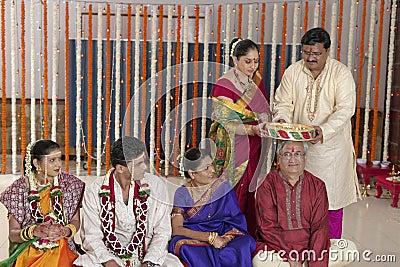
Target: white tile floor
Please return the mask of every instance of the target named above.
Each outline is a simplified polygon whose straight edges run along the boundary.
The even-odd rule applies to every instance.
[[[354,241],[360,252],[360,262],[356,262],[349,265],[353,267],[370,266],[400,266],[400,208],[393,208],[390,206],[391,200],[387,194],[384,194],[382,199],[376,199],[374,196],[374,190],[370,190],[371,196],[367,197],[355,204],[346,207],[344,211],[344,224],[343,237]],[[0,260],[6,258],[8,253],[8,225],[6,215],[6,211],[3,205],[0,205]],[[366,258],[376,259],[376,257],[386,257],[389,255],[395,255],[397,261],[390,263],[366,262],[363,258],[363,252]],[[13,179],[10,175],[6,176],[0,176],[0,193],[10,184]],[[181,179],[173,181],[176,183],[182,180]],[[86,181],[90,181],[92,178],[86,178]],[[373,253],[368,255],[368,250]]]

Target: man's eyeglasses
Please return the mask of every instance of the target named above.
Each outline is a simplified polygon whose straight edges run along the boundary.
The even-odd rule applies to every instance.
[[[313,52],[305,51],[301,51],[302,54],[306,56],[311,56],[318,57],[322,55],[324,53],[322,52]]]
[[[284,152],[286,153],[281,154],[281,157],[286,160],[290,160],[293,156],[296,159],[303,159],[305,154],[305,153],[298,151],[294,153],[293,154],[289,152]]]

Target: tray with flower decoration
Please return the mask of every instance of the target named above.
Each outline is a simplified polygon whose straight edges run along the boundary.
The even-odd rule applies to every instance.
[[[284,140],[301,141],[308,141],[312,139],[314,135],[314,129],[313,127],[301,124],[289,123],[275,123],[272,122],[268,123],[264,123],[261,127],[261,134],[263,137],[267,137]]]

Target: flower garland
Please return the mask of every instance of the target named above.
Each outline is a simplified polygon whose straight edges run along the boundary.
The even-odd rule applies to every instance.
[[[249,7],[248,14],[248,34],[247,38],[251,40],[252,40],[253,36],[253,12],[254,12],[253,8],[254,8],[253,4],[249,4],[248,9]]]
[[[313,23],[313,28],[314,28],[318,27],[319,23],[319,19],[320,3],[318,2],[315,3],[314,12]]]
[[[59,24],[58,20],[59,16],[59,7],[57,2],[53,2],[53,14],[52,21],[53,19],[52,43],[52,110],[52,114],[51,121],[52,119],[51,132],[51,139],[56,142],[57,128],[57,101],[58,81],[58,72],[57,68],[58,64],[58,54],[59,50],[57,46],[58,42],[57,37],[59,36],[58,34]]]
[[[308,23],[309,7],[309,3],[307,0],[305,3],[305,10],[304,19],[303,23],[304,25],[303,29],[304,33],[307,32],[308,27]]]
[[[342,38],[343,20],[343,19],[344,1],[345,0],[340,0],[339,7],[339,18],[338,29],[337,52],[336,57],[338,61],[340,61],[341,55],[341,44]],[[353,30],[351,29],[353,28],[349,28],[349,31]]]
[[[189,23],[188,6],[184,6],[184,14],[183,18],[184,22],[183,35],[183,51],[182,62],[183,66],[182,73],[182,99],[181,104],[182,102],[181,119],[181,135],[180,150],[181,152],[185,151],[186,145],[186,129],[185,125],[187,121],[187,95],[188,73],[188,54],[189,50],[188,45],[188,33]]]
[[[224,73],[226,73],[229,69],[229,60],[231,52],[229,48],[231,38],[230,35],[231,28],[230,30],[231,12],[231,8],[230,4],[227,4],[226,7],[226,16],[225,39],[225,43],[224,66]]]
[[[282,42],[282,49],[280,61],[281,64],[280,65],[281,70],[280,77],[282,77],[285,70],[286,52],[286,44],[287,26],[287,3],[285,3],[282,5],[283,11],[283,15],[282,36],[281,34]]]
[[[337,3],[335,2],[333,3],[332,4],[332,8],[331,23],[330,30],[331,42],[332,44],[336,44],[336,39],[337,21]],[[330,48],[330,52],[329,54],[332,59],[333,57],[334,59],[336,50],[332,48],[331,50]]]
[[[150,105],[151,103],[150,110],[150,149],[149,153],[150,163],[149,165],[150,173],[154,173],[154,166],[155,154],[154,156],[155,148],[155,138],[156,134],[155,133],[156,115],[155,111],[156,105],[156,94],[157,96],[156,79],[157,45],[157,34],[156,36],[157,28],[157,7],[154,5],[152,8],[151,32],[153,33],[151,36],[151,58],[150,62],[151,62],[150,84],[151,88],[150,93]],[[146,126],[145,124],[142,126]]]
[[[207,103],[208,83],[208,72],[209,72],[208,68],[209,46],[210,24],[210,17],[211,11],[209,7],[207,6],[205,10],[204,31],[204,41],[203,62],[204,60],[203,67],[203,75],[202,82],[203,80],[202,97],[202,104],[201,127],[201,140],[205,140],[206,136],[207,107]],[[206,144],[202,143],[201,144],[201,149],[205,149],[204,145]]]
[[[87,161],[87,168],[88,176],[92,175],[91,174],[92,154],[92,141],[93,137],[92,128],[93,106],[92,100],[93,90],[93,5],[89,3],[88,26],[88,74],[87,72],[88,80],[88,89],[87,96],[88,100],[87,123],[88,124],[87,131],[87,144],[88,148],[87,150],[88,154]]]
[[[197,145],[197,116],[198,108],[199,86],[199,67],[198,63],[199,59],[199,36],[200,14],[200,9],[199,5],[195,5],[195,33],[194,40],[195,38],[194,51],[194,79],[193,84],[194,88],[193,93],[193,100],[192,127],[191,138],[192,143],[192,147],[196,147]]]
[[[6,156],[7,158],[7,134],[6,130],[7,126],[7,101],[6,94],[7,90],[6,83],[6,74],[7,76],[6,67],[6,52],[5,47],[6,41],[5,26],[6,28],[5,17],[5,4],[6,0],[1,0],[1,45],[2,63],[3,61],[2,67],[2,123],[1,121],[2,129],[2,165],[1,172],[3,175],[6,171],[7,165]]]
[[[360,56],[359,59],[359,69],[357,87],[357,93],[356,112],[356,116],[355,137],[355,154],[358,158],[359,144],[360,127],[361,105],[362,82],[362,69],[364,57]],[[360,55],[361,55],[365,55],[364,54],[365,39],[366,23],[367,3],[364,3],[362,17],[361,33],[360,50]]]
[[[109,137],[110,133],[110,117],[111,109],[110,111],[111,95],[111,39],[111,11],[110,4],[107,4],[106,9],[106,76],[105,74],[106,81],[106,85],[105,108],[105,120],[106,128],[105,153],[106,151],[105,168],[108,172],[110,161],[110,141]]]
[[[135,52],[134,59],[135,57],[134,74],[134,110],[133,114],[134,118],[133,120],[134,126],[133,135],[138,138],[139,138],[139,113],[140,115],[139,108],[140,104],[139,103],[140,91],[141,89],[139,88],[140,84],[140,32],[141,34],[140,25],[140,20],[141,16],[140,14],[141,10],[140,5],[136,5],[135,12]]]
[[[21,2],[20,11],[21,15],[21,155],[25,155],[26,151],[26,114],[25,110],[26,104],[26,61],[25,63],[26,58],[25,51],[26,53],[25,38],[25,1],[23,0]],[[24,166],[23,161],[22,159],[22,166]]]
[[[271,78],[272,76],[270,83],[270,106],[271,110],[273,107],[273,103],[275,86],[276,65],[276,55],[277,41],[277,37],[278,21],[277,23],[278,17],[278,12],[279,12],[277,3],[274,3],[273,16],[273,21],[272,42],[271,63]]]
[[[161,146],[161,142],[162,122],[161,124],[162,116],[162,91],[163,85],[162,83],[163,75],[159,75],[162,73],[163,62],[162,58],[163,58],[163,16],[164,16],[163,5],[159,5],[159,29],[158,34],[159,32],[158,59],[157,61],[158,65],[158,82],[157,86],[158,90],[157,105],[157,115],[156,148],[156,169],[157,173],[161,172],[160,160],[161,156],[160,151]]]
[[[238,4],[238,27],[237,34],[238,38],[241,38],[242,28],[242,21],[243,17],[242,19],[243,13],[243,4]]]
[[[116,4],[116,32],[115,51],[116,49],[115,56],[115,82],[116,80],[115,87],[115,107],[114,132],[115,140],[119,139],[120,135],[120,118],[121,98],[120,93],[121,95],[121,80],[122,82],[121,75],[121,40],[122,36],[121,35],[121,4]]]
[[[179,4],[177,8],[178,16],[177,14],[176,44],[176,49],[175,56],[176,54],[175,63],[176,68],[175,71],[175,99],[174,106],[175,110],[178,107],[180,99],[180,90],[179,92],[180,84],[180,68],[181,40],[181,18],[182,12],[181,7]],[[178,147],[179,137],[179,131],[177,131],[179,122],[179,112],[175,112],[174,135],[174,152],[173,156],[174,162],[174,176],[178,176],[178,169],[176,168],[177,164],[176,159],[177,161],[179,146]]]
[[[259,71],[261,74],[261,75],[263,74],[264,58],[264,53],[265,35],[265,17],[266,7],[266,3],[262,3],[262,7],[261,22],[261,28],[260,45],[260,58]]]
[[[130,136],[131,118],[130,114],[131,114],[129,106],[130,105],[131,93],[131,65],[132,61],[131,58],[132,44],[131,40],[132,20],[132,6],[128,3],[127,10],[127,43],[126,64],[126,75],[125,80],[126,78],[125,86],[126,90],[125,91],[125,106],[126,110],[125,115],[125,134],[126,136]],[[140,15],[139,18],[140,20]]]
[[[68,96],[69,94],[69,2],[65,2],[65,55],[64,57],[65,61],[65,95]],[[65,166],[67,173],[69,170],[69,99],[67,96],[65,99],[65,133],[64,140],[65,144],[64,148],[65,158]],[[31,67],[31,75],[33,74],[34,66],[34,59],[32,56]],[[31,114],[34,114],[34,106],[31,102]],[[32,2],[35,0],[31,0],[31,14],[33,17],[33,7]],[[32,50],[30,51],[34,51],[33,41],[31,44]],[[35,84],[32,76],[31,78],[32,80],[31,84]],[[31,29],[31,34],[33,34],[33,25]],[[34,138],[31,138],[31,142],[35,140]],[[30,129],[34,133],[35,129]],[[34,39],[33,36],[30,37]],[[31,118],[35,116],[31,116]],[[34,88],[34,86],[31,87]]]
[[[100,209],[101,229],[103,233],[103,240],[108,249],[115,255],[124,261],[125,266],[135,266],[135,264],[132,265],[130,261],[133,255],[137,253],[139,261],[142,262],[144,258],[146,247],[145,240],[147,229],[148,202],[148,198],[150,194],[150,189],[147,184],[143,184],[140,186],[138,182],[135,185],[134,195],[133,199],[134,203],[134,208],[133,210],[136,222],[136,230],[130,242],[124,247],[119,240],[117,235],[115,233],[115,203],[114,180],[114,169],[110,169],[107,174],[99,191],[100,203]]]
[[[165,165],[164,172],[165,176],[169,176],[169,166],[170,144],[170,127],[171,125],[169,117],[171,109],[171,98],[172,82],[171,84],[172,76],[171,78],[172,72],[172,67],[171,69],[172,59],[171,55],[172,53],[172,44],[173,26],[172,14],[173,8],[170,4],[168,7],[167,24],[167,49],[166,53],[167,57],[166,68],[167,73],[166,80],[166,111],[168,115],[165,120],[165,128],[166,126],[165,135],[165,140],[164,144],[165,148]]]
[[[43,47],[44,50],[43,55],[43,86],[44,90],[43,95],[43,104],[44,102],[43,115],[44,136],[44,140],[49,138],[49,129],[48,120],[49,116],[48,97],[48,16],[47,1],[45,0],[43,2],[42,0],[43,8]]]
[[[350,69],[351,71],[353,68],[353,64],[352,60],[353,56],[354,42],[353,43],[354,37],[354,33],[355,15],[355,3],[351,3],[350,6],[350,16],[348,42],[348,48],[347,61],[347,65]]]
[[[367,72],[366,95],[365,99],[364,122],[364,132],[363,139],[362,154],[362,158],[367,158],[367,152],[368,136],[369,130],[368,132],[369,123],[370,101],[370,95],[372,75],[373,55],[374,42],[375,22],[376,1],[372,1],[370,13],[370,22],[369,37],[368,62]],[[372,158],[375,155],[371,155]]]
[[[376,73],[375,84],[374,107],[373,118],[372,131],[371,154],[371,160],[375,159],[376,143],[377,128],[378,120],[378,108],[379,92],[379,88],[381,69],[381,58],[383,57],[382,53],[383,31],[384,13],[385,5],[385,1],[381,1],[380,7],[379,20],[379,28],[377,54]]]
[[[35,143],[31,142],[27,147],[27,151],[25,157],[25,175],[28,177],[29,187],[28,199],[30,212],[36,224],[37,223],[41,223],[45,221],[52,220],[56,223],[60,224],[65,225],[62,202],[62,193],[61,188],[59,185],[59,179],[58,175],[54,177],[53,184],[50,192],[51,206],[50,212],[44,216],[41,208],[39,191],[37,187],[37,184],[35,176],[32,172],[31,157],[31,149]],[[36,249],[43,250],[51,249],[58,246],[58,242],[51,242],[45,239],[41,239],[32,243]],[[46,155],[45,157],[46,163],[47,161]]]
[[[383,152],[382,157],[383,161],[387,161],[388,157],[388,142],[389,138],[390,116],[391,97],[392,89],[392,85],[393,67],[395,48],[394,42],[395,43],[396,17],[397,13],[396,8],[397,6],[396,1],[392,1],[391,12],[390,35],[389,40],[388,57],[387,82],[386,101],[384,129],[384,136],[383,140],[384,140]]]
[[[295,63],[297,59],[297,48],[296,46],[297,42],[298,24],[298,14],[300,10],[300,6],[298,5],[294,7],[293,12],[293,26],[292,45],[292,53],[291,64]]]
[[[321,16],[322,20],[321,23],[321,28],[325,28],[325,24],[326,10],[326,0],[322,0],[322,7]],[[333,13],[331,17],[333,18]]]
[[[142,64],[142,78],[141,76],[142,84],[142,90],[141,88],[142,96],[142,103],[141,107],[142,111],[141,116],[141,137],[142,141],[145,141],[146,119],[146,114],[145,110],[147,110],[146,106],[147,98],[146,93],[147,95],[146,87],[147,87],[146,83],[147,77],[147,34],[148,12],[148,7],[144,5],[143,18],[143,41]]]
[[[76,9],[77,12],[76,17],[76,26],[77,30],[76,45],[76,88],[77,89],[76,96],[76,141],[75,145],[76,151],[76,172],[78,177],[80,175],[81,163],[81,126],[82,122],[81,105],[81,90],[82,92],[81,83],[81,43],[82,43],[81,38],[82,29],[81,20],[81,7],[79,2],[76,2]]]
[[[12,174],[16,174],[17,170],[17,139],[16,134],[17,130],[16,113],[16,76],[17,74],[15,58],[16,58],[16,47],[17,47],[15,38],[16,34],[16,30],[17,24],[16,26],[15,9],[15,2],[12,2],[11,7],[11,65],[11,117],[12,115],[11,122],[12,144]]]
[[[103,56],[102,58],[103,51],[102,40],[103,18],[102,20],[103,9],[100,3],[98,6],[97,21],[98,19],[97,49],[97,107],[96,111],[97,115],[96,120],[96,139],[97,137],[96,144],[96,175],[99,176],[101,175],[101,167],[102,163],[101,159],[102,151],[102,92],[103,66],[102,62]]]
[[[215,77],[217,81],[220,76],[220,67],[221,67],[219,63],[221,63],[221,36],[222,12],[222,5],[218,5],[217,18],[217,31],[216,50],[216,75]]]

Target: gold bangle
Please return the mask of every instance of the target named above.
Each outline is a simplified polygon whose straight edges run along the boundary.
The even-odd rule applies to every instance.
[[[29,239],[34,239],[35,235],[34,237],[34,233],[33,233],[37,225],[33,225],[29,227],[27,233],[27,237],[28,235]]]
[[[75,226],[72,224],[67,224],[65,227],[69,228],[71,232],[71,234],[67,236],[65,236],[69,239],[73,238],[77,231]]]
[[[24,230],[27,228],[23,228],[23,230],[22,228],[19,234],[20,237],[23,242],[25,242],[29,240],[27,239],[26,239],[24,235]]]
[[[213,245],[213,242],[214,244],[216,237],[219,235],[215,232],[210,232],[209,235],[208,239],[208,243],[211,245]]]

